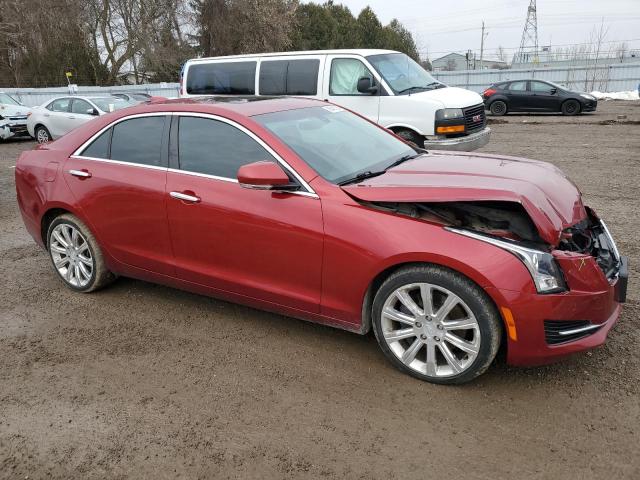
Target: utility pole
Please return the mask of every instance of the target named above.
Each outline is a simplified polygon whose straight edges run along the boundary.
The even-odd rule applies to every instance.
[[[533,63],[538,63],[538,42],[537,19],[537,13],[536,0],[530,0],[530,4],[527,11],[527,17],[522,35],[520,47],[516,56],[517,61],[520,63],[527,63],[529,59],[529,54],[524,51],[533,49]]]
[[[488,31],[485,35],[485,24],[483,20],[482,25],[481,39],[480,52],[480,69],[483,69],[483,60],[484,40],[487,35],[488,35]]]

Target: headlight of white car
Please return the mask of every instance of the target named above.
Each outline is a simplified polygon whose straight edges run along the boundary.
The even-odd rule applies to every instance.
[[[525,247],[512,242],[505,241],[492,237],[465,230],[454,228],[447,228],[447,230],[479,240],[489,243],[508,251],[521,260],[530,273],[536,287],[537,293],[554,293],[566,290],[566,285],[561,271],[554,258],[550,253]]]

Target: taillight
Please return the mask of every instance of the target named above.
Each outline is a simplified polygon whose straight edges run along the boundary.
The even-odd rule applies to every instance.
[[[497,92],[496,91],[496,90],[491,88],[487,88],[483,93],[484,98],[485,97],[489,97]]]

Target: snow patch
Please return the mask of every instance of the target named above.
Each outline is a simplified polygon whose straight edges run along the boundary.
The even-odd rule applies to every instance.
[[[639,100],[640,98],[638,90],[632,90],[630,91],[614,92],[604,93],[606,92],[592,91],[590,94],[597,98],[599,100]]]

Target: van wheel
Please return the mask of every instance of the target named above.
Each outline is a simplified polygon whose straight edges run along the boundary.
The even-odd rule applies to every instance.
[[[407,129],[399,129],[394,131],[395,134],[400,137],[404,140],[414,144],[419,148],[424,148],[424,137],[411,130]]]
[[[387,278],[376,293],[372,309],[372,322],[376,338],[385,356],[400,370],[420,379],[439,384],[458,384],[468,382],[480,375],[489,367],[496,355],[500,342],[502,331],[500,316],[494,304],[484,291],[473,282],[457,272],[435,265],[420,265],[400,269]]]
[[[580,113],[580,105],[578,101],[570,99],[570,100],[565,101],[562,105],[562,114],[564,115],[571,116]]]
[[[508,110],[507,105],[504,101],[500,100],[495,100],[490,106],[490,110],[493,116],[502,116],[506,114]]]

